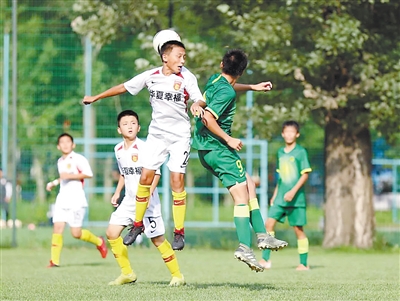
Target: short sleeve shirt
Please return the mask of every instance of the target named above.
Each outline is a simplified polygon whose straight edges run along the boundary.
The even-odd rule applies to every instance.
[[[304,173],[312,172],[308,158],[307,150],[301,146],[297,144],[289,153],[285,152],[284,148],[279,148],[277,156],[277,172],[279,173],[278,188],[277,195],[275,199],[274,204],[286,207],[306,207],[306,200],[304,190],[304,185],[300,188],[291,202],[284,201],[284,197],[285,193],[292,189],[296,184]]]
[[[84,191],[84,179],[80,180],[61,180],[59,193],[61,202],[68,202],[68,207],[86,207],[87,203]],[[93,173],[88,161],[84,156],[74,152],[72,152],[64,157],[59,158],[57,165],[59,174],[63,173],[76,174],[83,174],[92,177]]]
[[[198,87],[197,78],[187,69],[183,67],[180,73],[166,76],[162,73],[162,67],[158,67],[144,72],[136,76],[124,83],[124,86],[130,94],[135,95],[140,92],[143,88],[147,88],[150,94],[149,100],[152,107],[152,119],[149,128],[149,134],[160,134],[171,133],[179,136],[190,137],[190,119],[187,112],[187,106],[188,100],[196,101],[204,99]]]
[[[137,189],[139,182],[141,174],[142,168],[142,161],[140,152],[143,148],[145,142],[138,138],[134,142],[129,148],[125,149],[124,145],[124,141],[117,144],[114,149],[115,154],[119,168],[120,174],[124,176],[125,190],[125,194],[128,199],[123,201],[132,201],[135,205],[135,200]],[[151,197],[150,201],[150,205],[151,210],[148,212],[152,212],[152,216],[161,216],[160,201],[157,189],[156,188]],[[160,174],[160,172],[158,171],[155,173]]]
[[[207,84],[203,95],[207,105],[205,109],[211,113],[215,118],[218,124],[225,133],[231,136],[231,128],[236,110],[236,92],[230,83],[220,74],[214,74],[209,80]],[[202,122],[200,118],[196,120],[194,133],[193,146],[195,149],[202,150],[212,150],[221,149],[221,147],[227,148],[226,142],[222,140],[211,132]]]

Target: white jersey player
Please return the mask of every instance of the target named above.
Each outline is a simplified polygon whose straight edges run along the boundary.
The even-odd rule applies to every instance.
[[[59,266],[61,250],[63,243],[62,234],[65,228],[65,224],[69,224],[72,236],[95,245],[104,259],[107,254],[107,248],[104,239],[95,235],[88,230],[82,229],[82,225],[86,210],[88,205],[83,187],[84,179],[91,178],[93,173],[88,161],[85,157],[73,151],[75,145],[72,136],[66,133],[62,133],[58,138],[57,148],[61,151],[62,156],[57,163],[59,178],[47,183],[46,188],[49,192],[56,186],[60,184],[60,189],[56,199],[53,215],[53,230],[51,252],[51,258],[49,267],[55,267]]]
[[[145,229],[143,219],[150,196],[150,188],[157,171],[169,155],[169,161],[167,165],[170,171],[171,184],[173,200],[174,238],[172,245],[174,250],[182,250],[184,246],[184,223],[186,208],[186,193],[184,185],[184,177],[190,153],[190,122],[187,110],[187,104],[189,100],[195,101],[191,108],[192,115],[201,112],[205,102],[198,86],[196,77],[187,69],[183,67],[186,57],[185,46],[179,41],[168,41],[160,47],[160,55],[163,65],[161,67],[146,71],[126,82],[111,88],[95,96],[84,96],[83,104],[90,104],[100,99],[121,94],[127,91],[134,95],[146,87],[150,94],[150,102],[153,110],[151,123],[145,146],[145,150],[142,155],[143,168],[136,195],[136,213],[134,226],[124,240],[125,245],[131,245],[135,240]]]
[[[108,284],[113,285],[120,285],[137,281],[137,277],[130,264],[128,257],[127,248],[124,244],[120,235],[124,228],[133,223],[136,210],[136,199],[137,189],[142,169],[142,159],[145,149],[145,143],[136,136],[140,129],[139,120],[137,113],[131,110],[125,110],[118,115],[118,131],[123,137],[123,141],[117,144],[114,149],[120,173],[119,181],[114,194],[111,199],[112,206],[119,207],[112,213],[106,233],[113,253],[121,270],[121,275],[113,281]],[[164,223],[161,214],[161,207],[158,192],[156,187],[160,178],[159,172],[157,172],[150,188],[151,194],[150,201],[144,217],[145,233],[152,241],[159,251],[172,276],[170,286],[177,286],[185,284],[183,276],[180,272],[177,260],[171,246],[164,236],[165,230]],[[125,185],[125,195],[120,205],[118,203],[121,191]]]

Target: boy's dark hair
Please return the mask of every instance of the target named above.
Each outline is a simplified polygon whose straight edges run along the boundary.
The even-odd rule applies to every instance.
[[[238,49],[232,49],[234,50],[229,50],[224,56],[222,60],[223,65],[222,68],[222,72],[228,75],[235,77],[241,76],[245,69],[246,69],[248,62],[247,56],[242,50]]]
[[[172,41],[168,41],[161,46],[159,53],[160,53],[160,57],[162,58],[162,55],[165,53],[172,51],[172,48],[173,50],[174,46],[183,47],[181,48],[185,49],[185,47],[183,43],[179,41],[175,40],[170,40]]]
[[[289,126],[292,126],[296,128],[297,132],[299,132],[300,128],[299,123],[293,120],[290,120],[283,122],[282,127],[282,133],[284,129]]]
[[[59,143],[61,138],[64,137],[69,137],[73,143],[74,141],[73,136],[67,133],[62,133],[62,134],[58,136],[57,143],[58,145]]]
[[[135,111],[131,110],[125,110],[121,112],[118,115],[117,120],[117,124],[119,128],[120,121],[123,117],[128,116],[133,116],[137,119],[138,125],[139,123],[139,117],[137,113]]]

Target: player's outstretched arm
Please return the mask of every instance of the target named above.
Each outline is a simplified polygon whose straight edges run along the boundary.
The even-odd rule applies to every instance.
[[[118,85],[113,87],[97,95],[93,96],[85,96],[82,101],[82,102],[84,105],[88,105],[93,103],[101,99],[118,95],[125,93],[127,90],[124,85],[125,84],[120,84]]]
[[[263,82],[256,84],[245,84],[235,83],[234,86],[233,86],[236,92],[240,92],[252,90],[253,91],[261,91],[266,92],[271,90],[272,88],[272,83],[269,81],[265,82]]]

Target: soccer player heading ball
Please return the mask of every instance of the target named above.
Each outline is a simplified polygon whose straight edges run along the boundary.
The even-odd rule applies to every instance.
[[[143,218],[147,207],[150,195],[150,188],[156,172],[169,156],[169,161],[167,165],[170,171],[170,175],[173,200],[174,239],[171,246],[175,250],[182,250],[184,246],[184,223],[186,208],[186,193],[184,183],[184,177],[190,154],[190,140],[191,136],[190,125],[190,119],[187,112],[187,101],[191,99],[194,103],[191,107],[191,113],[199,112],[204,104],[203,98],[197,83],[197,79],[189,70],[184,67],[186,56],[184,44],[178,40],[169,40],[171,32],[167,32],[166,41],[163,35],[156,35],[156,42],[162,62],[162,66],[144,72],[123,83],[113,87],[95,96],[84,96],[83,103],[87,105],[95,102],[101,99],[129,92],[134,96],[146,87],[149,92],[152,109],[152,119],[149,127],[147,139],[143,149],[143,167],[136,194],[136,215],[132,229],[124,239],[124,244],[131,245],[144,230]]]

